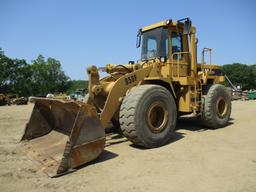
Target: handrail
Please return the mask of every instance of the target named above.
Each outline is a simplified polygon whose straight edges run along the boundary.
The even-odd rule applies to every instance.
[[[180,77],[180,61],[179,59],[175,60],[174,60],[174,56],[177,55],[188,54],[189,58],[188,56],[188,66],[189,64],[189,60],[191,57],[191,52],[185,51],[187,52],[177,52],[173,53],[171,59],[172,73],[172,77],[174,77],[174,69],[173,64],[174,66],[174,61],[178,61],[177,62],[177,66],[176,64],[177,72],[177,76],[175,77]],[[198,95],[197,84],[198,80],[195,78],[194,77],[195,82],[194,80],[194,86],[193,91],[194,89],[193,93],[190,89],[190,92],[194,94],[194,103],[192,104],[193,112],[195,111],[197,106],[198,97],[197,93]],[[199,82],[200,83],[199,88],[202,89],[202,87],[200,87],[201,83]],[[191,71],[191,73],[193,72],[195,71]],[[203,92],[201,91],[200,91],[201,93]]]
[[[203,48],[203,49],[201,53],[201,69],[203,72],[204,66],[204,58],[205,52],[209,52],[210,58],[210,65],[209,63],[210,67],[210,73],[212,70],[212,49],[210,48]]]
[[[171,57],[171,62],[172,66],[171,64],[172,68],[172,77],[174,77],[174,70],[173,69],[174,61],[178,61],[176,66],[177,70],[178,76],[175,77],[180,77],[180,60],[179,59],[175,60],[174,59],[175,54],[176,55],[189,54],[189,56],[190,58],[191,54],[191,53],[187,51],[185,52],[174,52]],[[189,59],[188,57],[188,61]]]

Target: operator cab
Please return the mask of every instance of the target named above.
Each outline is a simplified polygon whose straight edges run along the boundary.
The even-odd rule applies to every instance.
[[[191,26],[191,22],[189,18],[185,18],[176,22],[169,20],[160,22],[143,28],[139,30],[137,37],[137,47],[141,47],[141,61],[146,61],[158,59],[163,63],[170,63],[173,70],[176,76],[187,76],[189,72],[190,63],[190,59],[189,41]]]
[[[139,30],[137,37],[137,47],[140,47],[141,41],[142,39],[141,52],[141,60],[144,61],[155,59],[165,58],[165,60],[170,59],[173,55],[175,60],[183,60],[183,52],[188,52],[188,39],[187,37],[189,33],[189,26],[184,25],[186,24],[187,20],[183,23],[174,23],[170,20],[166,20],[168,21],[163,21],[159,23],[145,27]]]

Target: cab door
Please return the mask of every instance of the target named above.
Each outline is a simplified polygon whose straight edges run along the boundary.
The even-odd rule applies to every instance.
[[[169,46],[170,54],[170,58],[172,66],[172,76],[175,77],[185,77],[189,75],[188,73],[189,71],[189,62],[188,62],[190,55],[189,57],[188,48],[188,40],[187,35],[184,35],[181,30],[177,30],[175,27],[170,33],[170,48]]]

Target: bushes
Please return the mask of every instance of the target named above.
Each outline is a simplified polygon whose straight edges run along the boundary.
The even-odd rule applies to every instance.
[[[228,64],[223,66],[222,68],[225,74],[229,77],[233,84],[241,84],[243,89],[245,90],[245,89],[249,90],[250,89],[255,89],[256,87],[256,64],[252,65],[249,65],[237,63],[232,63],[234,64]]]

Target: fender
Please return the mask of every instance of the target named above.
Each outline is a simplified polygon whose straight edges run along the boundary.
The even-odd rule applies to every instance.
[[[116,111],[119,107],[122,101],[122,99],[126,94],[127,90],[139,84],[139,82],[149,75],[151,70],[152,70],[152,66],[148,66],[148,67],[140,69],[130,73],[128,73],[116,80],[115,83],[109,93],[105,104],[103,110],[100,115],[100,119],[101,123],[104,128],[106,127]]]

